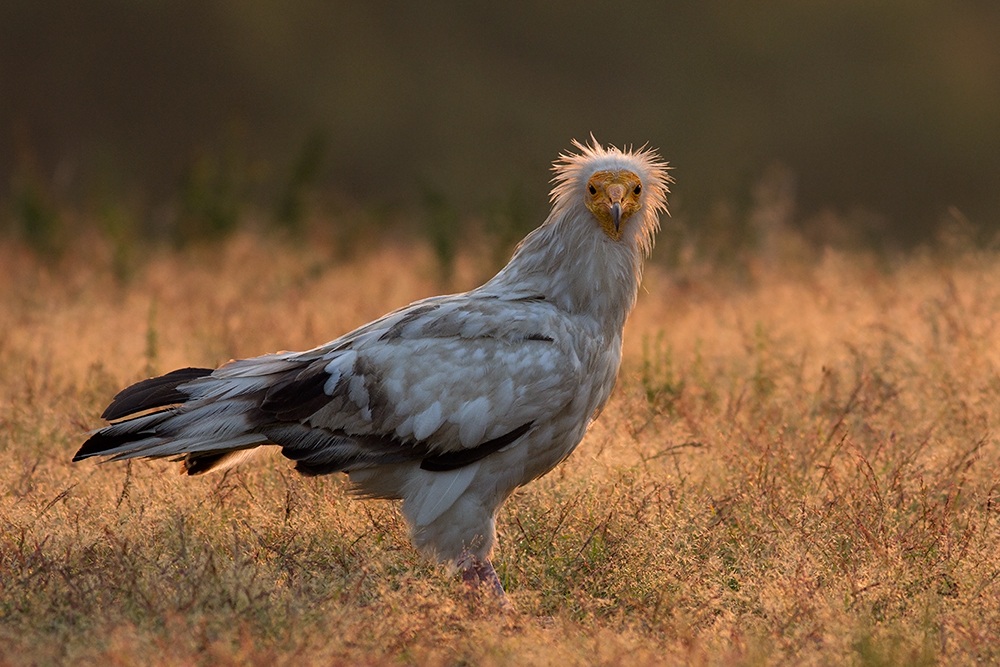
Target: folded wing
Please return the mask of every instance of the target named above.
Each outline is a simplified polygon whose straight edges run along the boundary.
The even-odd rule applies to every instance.
[[[306,474],[322,474],[413,461],[426,470],[443,471],[461,468],[515,443],[535,425],[546,421],[568,405],[584,374],[567,320],[541,299],[506,300],[462,295],[425,300],[402,309],[323,347],[302,353],[285,353],[232,362],[216,370],[187,369],[139,383],[117,395],[105,417],[122,420],[94,433],[75,458],[109,454],[117,458],[180,456],[191,475],[237,462],[248,449],[272,442]]]

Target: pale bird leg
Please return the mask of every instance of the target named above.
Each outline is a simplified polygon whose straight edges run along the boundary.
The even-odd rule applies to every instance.
[[[486,592],[499,603],[502,611],[513,611],[513,606],[506,593],[493,565],[488,559],[482,560],[475,557],[469,557],[462,569],[462,578],[470,590],[470,594],[477,595]]]
[[[501,598],[505,597],[506,595],[501,582],[493,566],[489,560],[481,561],[474,559],[462,572],[463,580],[472,588],[478,590],[483,586],[494,595]]]

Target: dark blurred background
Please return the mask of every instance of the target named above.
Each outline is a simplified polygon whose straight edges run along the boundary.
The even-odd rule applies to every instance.
[[[989,236],[1000,227],[1000,3],[991,0],[775,0],[765,3],[700,0],[657,2],[459,2],[435,3],[299,1],[295,2],[114,0],[70,1],[8,0],[0,5],[0,193],[8,222],[27,227],[50,224],[68,208],[96,211],[117,197],[149,234],[183,223],[185,210],[206,209],[186,224],[221,224],[249,208],[292,222],[313,208],[349,200],[362,207],[447,209],[455,218],[501,209],[537,223],[547,210],[548,165],[575,138],[629,145],[650,142],[675,166],[674,224],[738,224],[750,215],[762,182],[770,182],[794,202],[794,222],[823,240],[823,221],[837,218],[853,239],[904,246],[933,240],[940,225],[958,220]]]

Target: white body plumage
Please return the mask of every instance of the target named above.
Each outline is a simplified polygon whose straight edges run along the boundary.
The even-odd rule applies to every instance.
[[[180,456],[191,474],[233,465],[260,445],[275,444],[308,475],[345,471],[361,496],[400,499],[416,546],[432,557],[461,565],[487,561],[495,540],[495,517],[500,506],[516,488],[548,472],[573,451],[610,395],[620,366],[623,326],[636,298],[643,260],[651,248],[670,182],[665,166],[653,152],[604,149],[594,142],[557,161],[552,211],[545,222],[521,242],[508,265],[486,284],[467,293],[430,298],[411,304],[314,350],[234,361],[218,369],[187,369],[139,383],[119,394],[104,415],[118,421],[95,432],[75,458],[107,454],[117,458]]]

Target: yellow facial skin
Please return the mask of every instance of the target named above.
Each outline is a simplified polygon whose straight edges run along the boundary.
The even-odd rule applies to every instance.
[[[595,216],[608,236],[617,242],[621,237],[623,223],[639,209],[642,185],[638,176],[630,171],[622,170],[620,171],[599,171],[592,175],[588,182],[586,190],[586,206]]]

